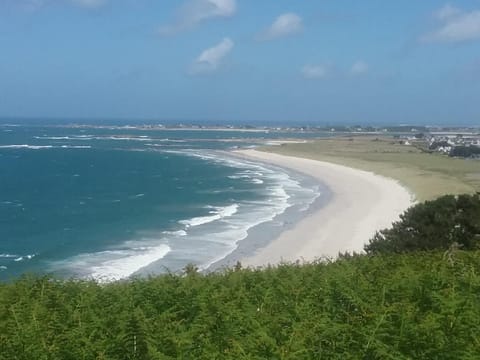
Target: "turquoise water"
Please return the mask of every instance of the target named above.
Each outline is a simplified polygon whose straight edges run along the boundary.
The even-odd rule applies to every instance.
[[[2,125],[0,129],[0,279],[9,279],[26,272],[54,273],[59,276],[92,277],[102,280],[120,279],[142,271],[146,265],[158,272],[179,270],[189,263],[205,268],[232,252],[252,227],[271,220],[294,204],[310,204],[318,194],[318,188],[304,186],[301,179],[282,170],[234,158],[224,150],[251,145],[259,139],[281,137],[285,134],[243,132],[142,130],[127,128],[118,129],[11,126]]]

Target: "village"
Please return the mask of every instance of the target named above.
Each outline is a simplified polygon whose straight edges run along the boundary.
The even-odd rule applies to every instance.
[[[405,142],[406,145],[416,141],[422,143],[426,146],[426,150],[443,154],[453,157],[470,158],[480,159],[480,133],[473,131],[451,132],[453,131],[429,131],[431,132],[417,134],[414,136],[408,136]]]

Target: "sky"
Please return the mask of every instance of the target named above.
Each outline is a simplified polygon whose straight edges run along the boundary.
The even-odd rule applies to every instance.
[[[211,121],[227,123],[284,122],[307,124],[480,124],[480,0],[446,2],[429,0],[416,1],[354,0],[327,1],[253,0],[0,0],[0,117],[19,117],[69,119],[173,120],[194,122]]]

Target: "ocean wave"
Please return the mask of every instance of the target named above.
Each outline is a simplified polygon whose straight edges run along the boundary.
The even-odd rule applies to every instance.
[[[62,147],[60,148],[75,149],[88,149],[92,148],[91,146],[87,145],[82,145],[84,146],[80,145],[75,146],[73,145],[63,145],[59,147]]]
[[[185,149],[179,150],[165,149],[160,152],[173,154],[193,157],[230,167],[240,170],[236,174],[227,176],[232,179],[239,178],[264,177],[264,176],[269,177],[279,171],[277,170],[272,170],[261,164],[247,160],[229,156],[227,152],[204,151],[200,151],[197,149]],[[286,174],[285,173],[286,178],[290,177]]]
[[[184,230],[179,230],[177,231],[163,231],[162,234],[169,236],[187,236],[187,232]]]
[[[11,145],[0,145],[0,149],[30,149],[34,150],[45,149],[50,149],[54,146],[50,145],[41,146],[37,145],[19,144],[15,144]]]
[[[0,149],[28,149],[32,150],[53,149],[57,149],[61,148],[66,149],[88,149],[92,147],[90,146],[82,146],[64,145],[60,146],[48,145],[38,145],[18,144],[15,144],[11,145],[0,145]]]
[[[156,246],[150,246],[146,245],[116,250],[109,250],[98,252],[78,255],[69,261],[69,267],[83,274],[85,278],[92,278],[100,282],[108,282],[123,279],[130,276],[146,266],[165,257],[172,250],[167,244],[161,244]],[[136,243],[132,241],[127,244],[132,245]]]
[[[272,197],[288,200],[290,197],[289,193],[288,195],[284,187],[280,186],[277,186],[270,188],[270,193]],[[271,199],[273,202],[273,200],[276,201],[276,199]]]
[[[0,266],[0,271],[3,271],[8,269],[7,266]]]
[[[140,136],[138,137],[113,136],[107,136],[103,137],[96,137],[93,139],[98,140],[106,140],[125,141],[154,141],[154,139],[147,137]]]
[[[168,152],[183,155],[191,156],[238,169],[234,174],[227,176],[231,179],[242,180],[261,186],[252,190],[262,195],[255,201],[242,201],[237,212],[216,225],[214,233],[209,229],[208,235],[198,227],[189,232],[187,239],[194,244],[204,243],[207,249],[201,254],[191,254],[200,269],[205,269],[232,253],[238,247],[238,243],[248,236],[250,229],[263,223],[272,222],[278,216],[294,205],[304,206],[308,209],[319,193],[310,189],[301,184],[303,177],[293,176],[281,168],[257,163],[242,159],[230,158],[227,154],[219,152],[200,152],[192,150],[181,151],[169,150]],[[217,220],[213,215],[192,219],[181,223],[186,225],[201,224]],[[272,226],[283,227],[286,223],[282,220]],[[238,191],[231,188],[232,192]]]
[[[209,260],[202,263],[198,266],[202,270],[207,269],[213,264],[221,260],[233,252],[238,247],[238,243],[248,237],[250,229],[261,224],[271,221],[277,216],[283,213],[289,206],[284,202],[272,204],[268,202],[260,201],[253,201],[243,204],[243,211],[225,221],[225,225],[213,234],[209,233],[207,239],[210,244],[215,244],[216,248],[224,250],[218,252],[213,258],[211,255]],[[192,239],[199,241],[206,238],[200,234],[197,239]]]
[[[34,136],[35,139],[46,140],[68,140],[72,139],[71,137],[67,136]]]
[[[182,220],[178,222],[184,225],[188,228],[189,227],[193,227],[202,225],[216,221],[224,218],[233,216],[238,210],[238,204],[233,204],[228,206],[222,207],[217,207],[213,210],[209,212],[213,215],[207,216],[197,217],[187,220]]]
[[[27,260],[30,260],[36,256],[36,254],[32,254],[30,255],[20,256],[14,259],[15,262],[19,262]]]
[[[18,255],[5,253],[1,253],[0,256],[0,258],[17,258],[20,256]]]
[[[155,139],[153,139],[147,136],[107,136],[85,135],[72,135],[70,136],[34,136],[33,138],[40,140],[76,140],[80,141],[95,140],[106,140],[127,141],[158,141]]]
[[[165,142],[182,143],[186,143],[187,141],[188,140],[175,139],[164,138],[160,139],[152,139],[152,141],[157,142]],[[144,145],[153,146],[161,146],[163,145],[153,143],[149,143]]]

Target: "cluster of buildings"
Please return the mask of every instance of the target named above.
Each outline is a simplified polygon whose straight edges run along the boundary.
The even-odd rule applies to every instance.
[[[430,132],[425,138],[428,144],[429,150],[438,152],[452,156],[467,157],[480,157],[480,133],[470,132],[459,133],[445,132]]]

